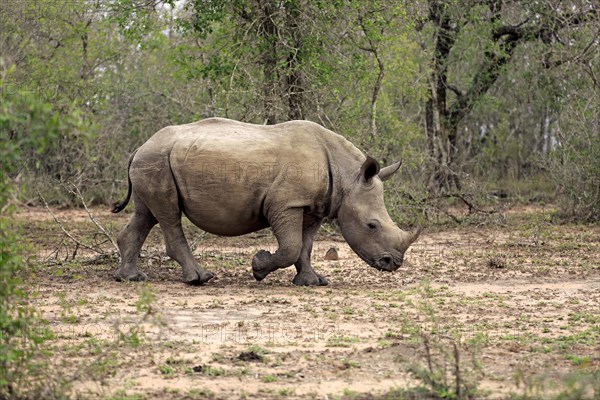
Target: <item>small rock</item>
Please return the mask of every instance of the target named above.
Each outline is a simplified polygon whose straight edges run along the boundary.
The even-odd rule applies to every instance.
[[[192,367],[193,372],[197,373],[201,373],[203,371],[204,367],[200,365],[199,365]]]
[[[329,260],[334,261],[339,259],[338,253],[336,249],[337,248],[331,247],[326,253],[324,257],[325,260]]]

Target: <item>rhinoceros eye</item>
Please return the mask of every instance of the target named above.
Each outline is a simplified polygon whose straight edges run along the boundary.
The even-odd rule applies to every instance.
[[[368,226],[369,230],[374,231],[377,229],[377,224],[373,222],[369,222],[368,224],[367,222],[367,228]]]

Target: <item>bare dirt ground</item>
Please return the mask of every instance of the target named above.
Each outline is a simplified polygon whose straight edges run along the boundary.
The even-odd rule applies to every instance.
[[[258,284],[253,280],[249,262],[257,249],[275,249],[275,241],[268,230],[237,238],[223,238],[205,234],[186,223],[186,232],[199,261],[217,276],[204,287],[188,287],[180,282],[180,267],[164,255],[159,227],[153,229],[139,261],[140,269],[149,275],[148,283],[119,283],[111,278],[119,263],[112,246],[84,210],[54,210],[57,218],[79,244],[68,238],[45,209],[24,209],[18,213],[38,268],[31,285],[32,301],[42,311],[52,332],[53,365],[69,383],[73,398],[303,398],[428,398],[454,390],[458,380],[461,391],[473,390],[476,398],[508,398],[517,394],[545,398],[581,391],[581,398],[594,398],[600,391],[600,226],[551,224],[551,213],[542,209],[513,211],[505,215],[498,224],[427,230],[407,253],[405,265],[394,273],[381,273],[365,265],[349,248],[334,228],[323,228],[313,250],[313,267],[330,279],[330,286],[314,288],[296,287],[292,284],[293,268],[277,271]],[[114,238],[126,222],[127,214],[114,215],[103,209],[92,209],[95,219]],[[338,249],[339,260],[327,261],[323,256],[330,247]]]

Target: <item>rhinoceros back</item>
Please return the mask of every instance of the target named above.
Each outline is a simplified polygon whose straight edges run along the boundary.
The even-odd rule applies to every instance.
[[[194,224],[209,232],[222,235],[239,235],[255,231],[268,226],[268,211],[278,207],[310,207],[326,190],[321,180],[316,178],[316,166],[326,167],[326,159],[317,134],[297,128],[305,125],[285,124],[271,127],[246,124],[217,119],[210,119],[191,124],[171,128],[162,136],[170,138],[169,165],[179,193],[182,210]]]

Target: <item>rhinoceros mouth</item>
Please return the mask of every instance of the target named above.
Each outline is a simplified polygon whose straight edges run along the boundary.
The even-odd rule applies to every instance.
[[[390,254],[384,254],[377,257],[369,257],[365,255],[360,252],[357,252],[360,258],[364,260],[368,265],[380,271],[391,272],[396,271],[402,265],[403,261],[403,256],[394,256]]]
[[[403,261],[403,257],[394,257],[391,255],[383,255],[376,260],[372,265],[372,266],[381,271],[392,272],[397,270],[401,266]]]
[[[382,271],[392,271],[396,269],[396,267],[394,261],[392,257],[388,255],[387,255],[380,258],[374,263],[374,267]]]

